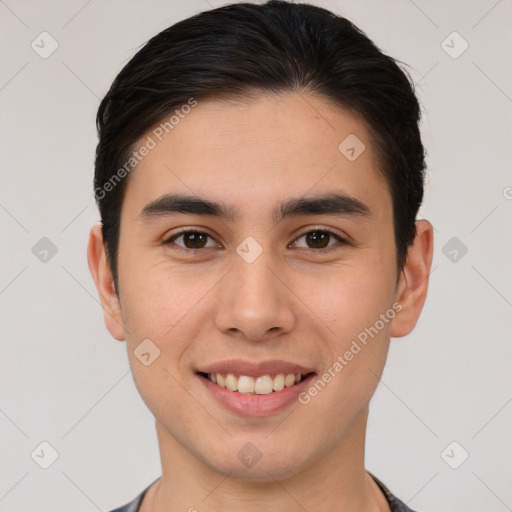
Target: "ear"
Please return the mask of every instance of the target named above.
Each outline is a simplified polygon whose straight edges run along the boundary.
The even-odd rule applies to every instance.
[[[113,276],[107,260],[103,239],[101,223],[97,223],[91,228],[88,246],[87,256],[89,268],[96,286],[100,299],[104,314],[104,318],[105,324],[108,330],[114,338],[120,341],[125,340],[125,333],[120,303],[114,288]]]
[[[415,326],[425,303],[433,255],[433,228],[429,221],[420,220],[416,222],[416,235],[413,243],[409,248],[406,261],[401,273],[395,300],[403,307],[391,322],[391,337],[401,337],[410,333]]]

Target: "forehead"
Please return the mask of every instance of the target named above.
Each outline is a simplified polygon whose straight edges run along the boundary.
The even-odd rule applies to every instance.
[[[136,147],[151,139],[153,147],[130,174],[125,200],[134,214],[141,211],[147,203],[166,193],[178,191],[224,202],[229,198],[237,211],[269,207],[285,197],[300,197],[312,192],[324,193],[333,189],[342,190],[366,203],[380,204],[384,208],[390,205],[390,196],[388,187],[377,168],[377,161],[370,134],[361,120],[325,99],[311,94],[294,92],[275,95],[265,94],[246,100],[218,100],[198,101],[196,106],[175,119],[173,126],[158,125],[149,130]]]

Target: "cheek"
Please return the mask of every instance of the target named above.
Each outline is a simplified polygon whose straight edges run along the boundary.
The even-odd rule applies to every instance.
[[[309,310],[315,313],[317,320],[321,320],[330,340],[334,337],[340,349],[350,340],[354,338],[364,329],[371,326],[393,305],[393,276],[385,273],[380,265],[359,267],[353,266],[334,269],[327,275],[310,277],[297,283],[298,294],[304,298]]]
[[[134,254],[133,260],[125,261],[124,267],[120,267],[120,279],[123,284],[122,291],[123,308],[125,312],[129,323],[128,328],[132,331],[144,336],[162,340],[171,333],[205,297],[210,289],[215,283],[215,276],[213,272],[203,273],[191,268],[183,267],[177,268],[164,259],[157,259],[145,263],[143,254],[138,260]]]
[[[349,287],[347,283],[342,292],[335,284],[331,289],[330,299],[317,299],[311,307],[321,312],[318,316],[324,323],[316,322],[325,334],[323,350],[325,355],[323,371],[303,393],[300,402],[310,413],[312,425],[319,422],[327,426],[322,443],[327,439],[334,443],[339,439],[340,434],[348,429],[350,421],[363,411],[374,393],[383,370],[387,356],[389,347],[391,321],[396,314],[388,288],[378,289],[370,283],[363,287],[363,281],[358,281],[358,286]]]
[[[318,396],[314,401],[315,416],[324,414],[329,409],[341,424],[349,411],[353,413],[370,399],[373,394],[385,364],[389,346],[391,322],[397,312],[393,307],[393,275],[386,275],[381,272],[382,267],[376,266],[362,269],[351,267],[332,274],[328,280],[317,280],[317,286],[308,286],[307,305],[316,315],[315,323],[322,334],[323,342],[325,373],[319,376],[320,382],[312,392],[312,396],[306,396],[304,400]],[[307,293],[304,287],[302,294]]]

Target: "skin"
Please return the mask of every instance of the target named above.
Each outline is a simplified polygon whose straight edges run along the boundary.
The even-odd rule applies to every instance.
[[[405,336],[414,328],[426,298],[433,246],[433,228],[427,220],[416,221],[417,234],[402,272],[397,276],[391,194],[379,172],[372,142],[362,121],[326,100],[308,93],[289,92],[276,96],[264,94],[247,101],[201,101],[131,172],[122,209],[118,265],[120,297],[115,294],[99,224],[91,228],[88,252],[89,265],[101,299],[106,326],[114,338],[127,341],[129,360],[137,388],[154,417],[161,455],[162,477],[146,494],[140,510],[156,512],[195,509],[202,511],[310,511],[341,510],[390,511],[384,496],[363,467],[368,406],[384,367],[391,337]],[[313,368],[321,376],[345,352],[358,334],[374,324],[396,302],[402,309],[306,406],[295,402],[281,411],[264,417],[247,417],[233,413],[215,401],[194,372],[199,366],[235,357],[253,360],[283,359]],[[334,190],[343,191],[369,206],[370,216],[305,215],[275,223],[269,214],[280,201]],[[138,217],[144,206],[168,192],[181,192],[228,203],[238,210],[240,218],[235,222],[191,214],[175,214],[144,222]],[[322,253],[302,235],[315,228],[332,231],[349,239],[349,245],[330,238],[330,252]],[[183,247],[198,247],[181,237],[169,244],[163,242],[184,226],[210,235],[206,247],[185,252]],[[161,351],[159,358],[146,367],[133,355],[137,345],[148,337]],[[349,161],[337,147],[350,134],[356,134],[367,148],[355,161]],[[237,254],[236,247],[249,235],[264,249],[258,259],[249,264]],[[235,455],[249,441],[263,454],[255,465],[247,469]]]

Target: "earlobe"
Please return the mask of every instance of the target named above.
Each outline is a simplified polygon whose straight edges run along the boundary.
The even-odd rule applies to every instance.
[[[393,320],[391,330],[391,337],[400,337],[409,334],[415,326],[423,308],[426,298],[433,254],[433,228],[429,221],[419,219],[416,223],[416,235],[413,243],[409,248],[406,262],[402,270],[395,301],[401,304],[402,308]]]
[[[87,252],[87,256],[89,268],[97,289],[103,310],[105,324],[108,330],[114,338],[120,341],[125,340],[125,332],[119,299],[116,294],[114,289],[112,273],[107,260],[103,239],[101,223],[97,223],[91,228]]]

